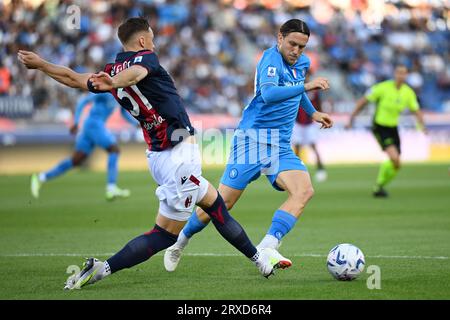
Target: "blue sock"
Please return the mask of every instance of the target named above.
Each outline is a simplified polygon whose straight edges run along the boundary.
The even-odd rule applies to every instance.
[[[107,180],[108,184],[116,184],[118,172],[118,159],[119,155],[118,153],[111,152],[108,156]]]
[[[294,226],[297,220],[297,218],[285,211],[281,210],[277,210],[274,214],[272,221],[272,223],[267,234],[269,234],[275,237],[279,240],[281,240]]]
[[[187,238],[191,238],[193,235],[199,232],[205,228],[208,225],[199,220],[195,210],[194,210],[186,225],[184,227],[182,231]]]
[[[61,175],[73,167],[73,163],[71,158],[68,158],[64,160],[60,162],[60,163],[50,170],[44,173],[45,177],[45,180],[49,180]]]

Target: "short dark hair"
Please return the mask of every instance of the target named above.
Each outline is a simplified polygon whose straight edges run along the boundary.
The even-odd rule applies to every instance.
[[[396,70],[398,68],[405,68],[408,72],[409,70],[408,66],[404,63],[396,63],[394,66],[394,70]]]
[[[299,32],[305,34],[309,37],[310,36],[310,32],[309,28],[305,22],[301,20],[297,19],[291,19],[286,22],[280,27],[280,32],[282,35],[284,37],[293,32]]]
[[[135,18],[130,18],[120,25],[118,29],[118,36],[122,44],[128,42],[131,37],[136,33],[142,31],[148,31],[150,27],[149,23],[148,22],[145,18],[137,17],[133,17]]]

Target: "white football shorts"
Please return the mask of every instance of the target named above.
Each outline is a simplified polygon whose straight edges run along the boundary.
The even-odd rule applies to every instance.
[[[308,145],[315,144],[317,140],[319,128],[318,124],[314,123],[313,123],[306,125],[300,125],[299,123],[295,123],[291,139],[291,143],[294,145]]]
[[[187,221],[191,215],[195,205],[205,196],[208,188],[208,181],[202,177],[201,162],[201,157],[198,144],[193,144],[186,142],[181,142],[173,148],[162,151],[146,151],[149,170],[157,184],[159,185],[155,193],[160,202],[159,213],[168,218],[179,221]]]

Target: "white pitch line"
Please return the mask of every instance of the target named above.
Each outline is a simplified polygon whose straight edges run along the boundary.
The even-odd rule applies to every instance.
[[[115,253],[47,253],[17,253],[15,254],[0,254],[0,257],[6,257],[4,258],[13,257],[84,257],[107,256],[111,256]],[[446,256],[419,256],[381,255],[375,255],[371,256],[366,256],[366,258],[396,259],[403,259],[424,260],[428,259],[435,260],[446,260],[450,259],[450,257]],[[241,256],[241,254],[235,253],[185,253],[184,256],[213,257],[228,257]],[[306,253],[304,254],[300,254],[286,255],[292,257],[313,257],[324,258],[328,255],[320,254],[310,254]],[[157,255],[162,255],[162,253],[158,253]]]

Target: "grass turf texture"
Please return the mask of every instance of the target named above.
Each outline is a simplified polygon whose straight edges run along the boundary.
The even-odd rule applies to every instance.
[[[164,270],[162,253],[153,257],[148,261],[134,268],[122,271],[94,285],[81,290],[67,292],[62,290],[67,275],[66,270],[70,265],[81,265],[83,257],[93,254],[102,259],[122,248],[130,239],[150,229],[153,225],[158,204],[154,195],[155,185],[148,172],[120,172],[120,186],[131,188],[131,198],[108,203],[104,199],[105,173],[72,172],[43,186],[40,200],[32,199],[29,192],[29,176],[0,176],[0,272],[1,282],[0,299],[450,299],[450,182],[448,165],[406,165],[388,189],[391,195],[390,199],[372,199],[371,194],[372,185],[377,173],[377,166],[355,166],[329,167],[329,181],[315,185],[316,193],[294,230],[285,238],[280,251],[294,262],[293,268],[281,270],[268,280],[264,279],[253,265],[220,237],[211,224],[192,240],[175,273],[168,273]],[[285,198],[285,194],[273,190],[264,177],[251,184],[232,212],[245,229],[256,245],[268,229],[273,213]],[[361,248],[366,256],[366,268],[360,278],[351,282],[339,282],[333,279],[326,269],[326,254],[337,243],[352,243]],[[365,272],[370,264],[381,267],[381,289],[368,290],[365,282],[371,275]],[[208,168],[204,175],[217,185],[222,171]],[[207,253],[220,256],[197,255]]]

